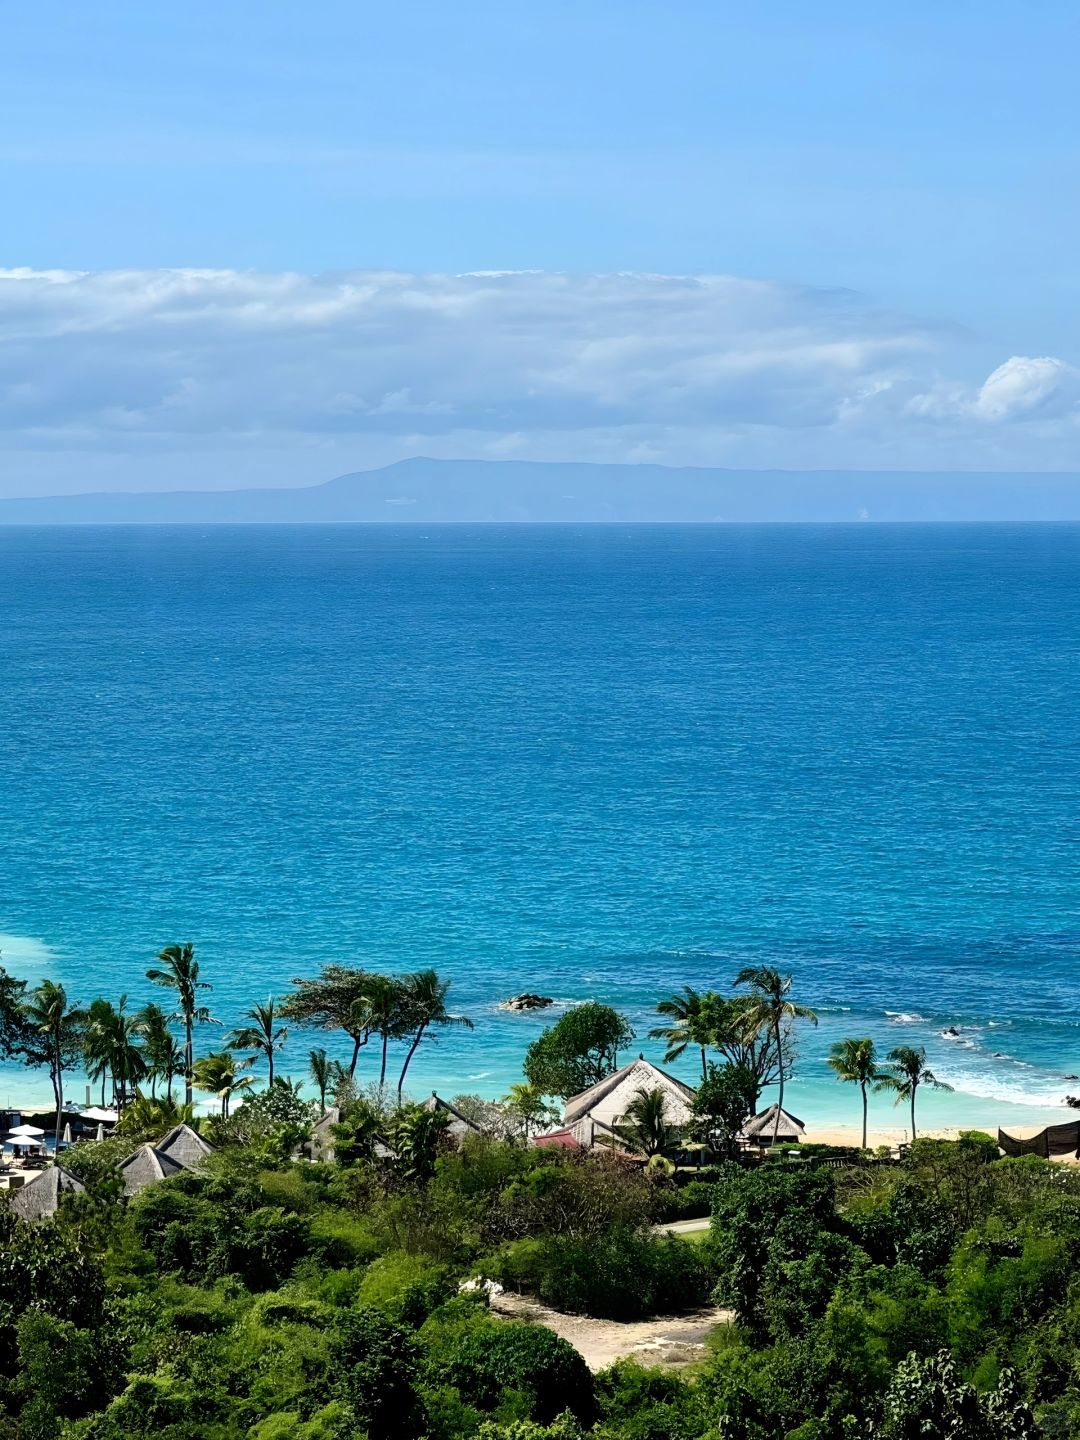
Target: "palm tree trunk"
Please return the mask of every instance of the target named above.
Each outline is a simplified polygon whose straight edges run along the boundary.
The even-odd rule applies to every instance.
[[[774,1118],[774,1126],[771,1144],[772,1148],[776,1147],[784,1095],[784,1066],[779,1021],[777,1021],[774,1030],[778,1058],[779,1080],[779,1087],[777,1109]]]
[[[54,1094],[56,1099],[57,1107],[54,1140],[54,1156],[58,1154],[62,1128],[63,1092],[63,1065],[60,1037],[56,1039]]]
[[[868,1105],[867,1092],[865,1083],[861,1083],[863,1120],[862,1121],[862,1148],[864,1151],[867,1147],[867,1113]]]
[[[385,1079],[387,1062],[388,1040],[388,1032],[384,1029],[382,1036],[381,1064],[379,1085],[381,1091],[385,1084]]]
[[[362,1036],[358,1035],[353,1037],[354,1041],[352,1056],[348,1071],[350,1078],[354,1077],[360,1048],[367,1043],[367,1035],[365,1032]]]
[[[273,1045],[271,1040],[267,1053],[268,1055],[268,1066],[269,1070],[268,1081],[268,1085],[272,1088],[274,1081],[274,1068]]]
[[[700,1048],[702,1075],[703,1080],[707,1079],[706,1054],[704,1044]]]
[[[916,1097],[917,1083],[913,1083],[911,1089],[910,1103],[911,1109],[911,1126],[912,1140],[914,1141],[916,1137],[915,1122],[915,1101]]]
[[[185,1016],[185,1105],[189,1107],[192,1105],[193,1052],[192,1029],[192,1019],[189,1011]]]
[[[426,1021],[419,1026],[409,1049],[399,1079],[397,1089],[398,1102],[401,1103],[403,1087],[409,1065],[421,1041],[426,1028]]]

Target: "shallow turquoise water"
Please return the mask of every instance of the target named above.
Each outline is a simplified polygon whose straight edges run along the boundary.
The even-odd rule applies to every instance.
[[[494,1003],[524,986],[570,1001],[595,996],[624,1006],[644,1036],[654,999],[683,983],[723,987],[740,966],[764,959],[793,970],[800,996],[823,1012],[819,1030],[805,1033],[792,1106],[814,1119],[855,1118],[858,1098],[831,1082],[821,1057],[838,1035],[872,1033],[884,1044],[920,1041],[959,1093],[942,1102],[949,1113],[986,1121],[1010,1101],[1043,1106],[1080,1087],[1080,1011],[1075,1000],[1078,917],[1080,526],[321,527],[0,530],[0,927],[5,964],[30,978],[47,969],[80,996],[148,993],[141,973],[163,943],[194,939],[222,1021],[328,958],[399,970],[432,964],[453,978],[453,1000],[477,1022],[417,1056],[416,1089],[503,1091],[544,1019],[500,1014]],[[44,1094],[46,1079],[0,1071],[0,1098]],[[298,1032],[286,1053],[296,1069],[312,1042]],[[881,1124],[904,1117],[878,1102]]]

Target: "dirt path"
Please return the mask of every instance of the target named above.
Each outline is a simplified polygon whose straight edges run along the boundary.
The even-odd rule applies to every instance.
[[[717,1326],[732,1321],[733,1312],[717,1307],[710,1307],[676,1316],[658,1317],[643,1321],[622,1322],[565,1314],[548,1308],[531,1299],[507,1292],[491,1296],[491,1311],[502,1316],[542,1324],[565,1339],[579,1351],[592,1371],[598,1371],[627,1356],[634,1356],[646,1364],[673,1367],[686,1365],[703,1357],[706,1336]]]

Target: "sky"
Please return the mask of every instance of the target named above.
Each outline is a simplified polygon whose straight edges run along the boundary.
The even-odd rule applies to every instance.
[[[521,5],[251,0],[166,6],[123,0],[92,8],[62,0],[54,6],[5,6],[0,80],[0,494],[307,484],[415,454],[795,468],[1076,470],[1080,428],[1080,91],[1074,82],[1080,12],[1073,3],[836,4],[635,3]]]

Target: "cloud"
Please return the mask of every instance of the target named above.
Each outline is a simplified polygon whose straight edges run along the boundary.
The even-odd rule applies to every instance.
[[[808,466],[920,464],[979,443],[986,428],[1028,418],[1069,420],[1075,399],[1075,373],[1060,359],[1012,357],[980,385],[939,375],[944,332],[874,308],[850,293],[738,277],[493,271],[462,274],[355,271],[321,275],[197,269],[75,272],[0,270],[0,446],[19,461],[4,468],[7,494],[55,484],[61,461],[34,461],[34,455],[94,457],[94,484],[109,473],[109,454],[121,484],[152,484],[184,470],[177,456],[198,454],[202,484],[237,484],[240,452],[273,483],[308,480],[411,453]]]

